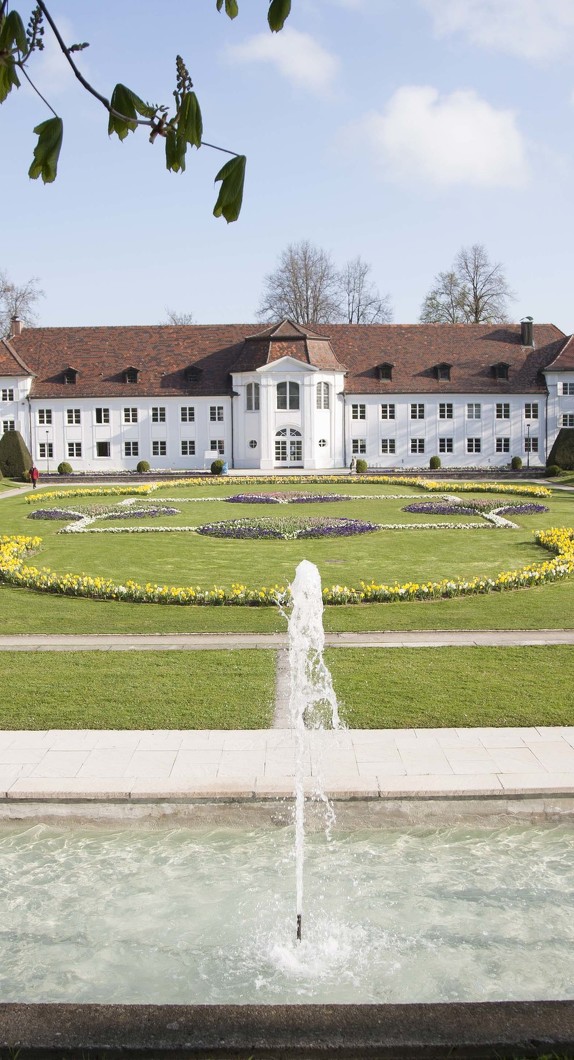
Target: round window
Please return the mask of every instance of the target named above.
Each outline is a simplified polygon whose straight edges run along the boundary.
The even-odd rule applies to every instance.
[[[319,447],[324,447],[328,444],[327,443],[326,439],[320,439],[318,443]]]
[[[250,448],[255,449],[257,446],[257,441],[255,440],[250,440],[249,443],[248,442]]]

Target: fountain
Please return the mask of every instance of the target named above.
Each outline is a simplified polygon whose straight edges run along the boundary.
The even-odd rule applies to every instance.
[[[322,619],[323,608],[320,575],[317,566],[305,560],[298,565],[295,578],[291,586],[292,608],[288,630],[289,636],[290,692],[289,706],[291,725],[295,735],[295,849],[296,871],[296,939],[301,942],[302,934],[304,850],[305,836],[305,801],[304,778],[305,732],[311,728],[341,728],[338,706],[329,671],[323,660],[324,634]],[[334,823],[334,811],[318,776],[314,795],[324,801],[327,829]]]

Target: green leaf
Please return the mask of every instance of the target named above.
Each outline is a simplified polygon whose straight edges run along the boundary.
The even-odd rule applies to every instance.
[[[241,209],[245,176],[246,156],[240,155],[229,160],[216,175],[215,182],[222,181],[217,201],[213,212],[215,217],[224,217],[228,223],[237,220]]]
[[[203,129],[201,112],[196,94],[192,92],[183,95],[179,112],[179,119],[178,126],[179,132],[186,142],[198,148],[201,146]]]
[[[137,113],[146,118],[153,118],[156,112],[155,108],[143,102],[133,91],[122,84],[116,84],[111,99],[111,108],[115,113],[110,114],[108,126],[108,134],[116,133],[121,140],[125,139],[129,131],[135,131],[137,127]]]
[[[38,135],[38,142],[34,150],[34,158],[29,170],[29,177],[36,180],[40,175],[44,183],[50,183],[55,180],[57,173],[57,167],[63,136],[63,123],[61,118],[55,117],[47,120],[34,128],[34,133]]]
[[[28,44],[24,25],[19,15],[16,11],[11,11],[4,17],[0,26],[0,52],[11,52],[15,46],[18,51],[22,53],[27,53],[28,49]]]
[[[169,128],[165,138],[166,164],[167,169],[173,172],[183,172],[185,169],[185,157],[187,148],[187,144],[184,138],[173,128]]]
[[[0,62],[0,103],[4,102],[13,87],[20,88],[20,82],[17,76],[15,66],[10,58],[5,65]]]
[[[270,0],[270,4],[268,14],[268,23],[270,28],[273,32],[277,32],[283,29],[284,24],[291,11],[291,0]]]
[[[237,0],[225,0],[225,9],[226,13],[230,19],[234,19],[238,14],[238,5]],[[218,11],[221,11],[223,6],[224,0],[216,0],[216,6]]]

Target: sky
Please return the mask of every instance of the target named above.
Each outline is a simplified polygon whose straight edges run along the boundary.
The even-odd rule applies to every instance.
[[[574,0],[292,0],[292,13],[283,32],[272,36],[266,25],[267,0],[239,0],[239,16],[231,22],[213,0],[105,0],[80,4],[75,0],[53,0],[48,6],[68,43],[90,42],[76,60],[89,81],[105,96],[121,81],[148,102],[171,104],[176,54],[183,55],[202,107],[205,141],[248,155],[244,207],[236,224],[211,216],[217,193],[213,178],[227,157],[207,146],[190,152],[185,174],[167,173],[162,141],[150,145],[144,128],[124,141],[108,137],[106,110],[77,83],[46,31],[46,48],[29,69],[37,88],[64,120],[64,140],[56,183],[46,186],[27,177],[35,140],[32,128],[51,114],[28,84],[11,94],[0,109],[2,129],[0,266],[17,285],[35,275],[46,295],[37,306],[42,326],[80,326],[163,323],[168,309],[191,314],[197,324],[254,322],[264,283],[286,245],[305,239],[327,251],[338,268],[359,255],[372,266],[372,282],[392,300],[395,323],[416,323],[424,297],[438,273],[449,269],[460,247],[483,243],[492,261],[502,263],[515,297],[509,316],[554,323],[568,333],[574,331],[573,237],[574,233]],[[33,3],[12,0],[26,22]]]

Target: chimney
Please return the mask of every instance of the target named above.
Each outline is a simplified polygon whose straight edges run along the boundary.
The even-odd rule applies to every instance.
[[[22,321],[20,320],[18,316],[13,316],[11,319],[11,326],[10,339],[20,335],[22,333],[23,327]]]
[[[521,319],[521,342],[523,346],[530,347],[534,347],[533,334],[533,318],[529,316]]]

